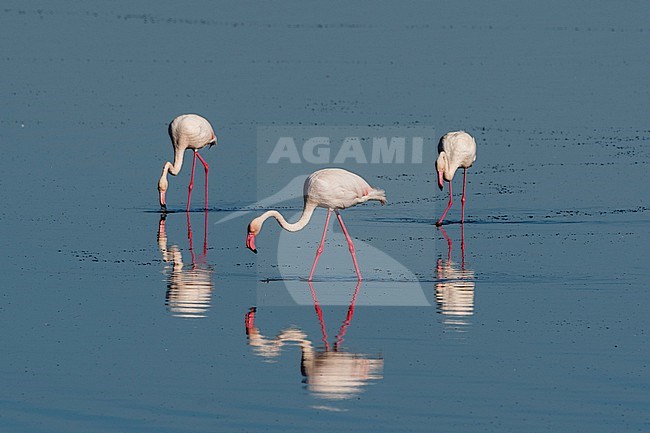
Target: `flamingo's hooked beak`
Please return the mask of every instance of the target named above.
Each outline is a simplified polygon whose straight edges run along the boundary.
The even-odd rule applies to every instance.
[[[252,251],[253,253],[257,254],[257,250],[255,246],[255,234],[249,232],[247,236],[246,243],[246,247]]]
[[[439,172],[438,173],[438,185],[441,191],[442,190],[443,190],[444,185],[443,172],[441,171]]]
[[[167,210],[166,206],[165,195],[165,191],[160,191],[159,194],[159,199],[161,208],[165,211]]]

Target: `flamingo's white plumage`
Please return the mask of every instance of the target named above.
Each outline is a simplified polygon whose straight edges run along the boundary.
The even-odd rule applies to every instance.
[[[437,226],[442,225],[443,220],[453,203],[452,196],[452,182],[454,175],[458,168],[464,168],[463,180],[462,213],[461,223],[464,223],[464,213],[466,198],[466,180],[467,168],[471,167],[476,159],[476,143],[474,138],[469,134],[463,131],[457,131],[445,134],[440,140],[438,146],[439,155],[436,162],[436,168],[438,180],[438,184],[441,190],[443,189],[444,181],[449,182],[449,201],[447,207],[440,218],[436,223]]]
[[[314,211],[318,206],[328,209],[325,226],[319,247],[308,279],[311,281],[318,260],[322,252],[330,217],[332,210],[336,213],[339,222],[347,240],[359,281],[361,277],[357,262],[353,244],[338,210],[344,209],[369,200],[376,200],[384,204],[386,203],[385,191],[371,187],[362,177],[343,169],[330,168],[315,171],[305,181],[303,190],[304,200],[304,208],[301,216],[297,222],[289,224],[278,211],[271,210],[252,220],[249,225],[246,245],[252,252],[257,252],[255,245],[255,238],[259,233],[264,222],[271,217],[275,217],[281,227],[288,231],[294,232],[300,230],[306,226],[311,218]]]
[[[205,160],[198,153],[198,151],[208,145],[211,146],[217,144],[217,138],[211,125],[205,118],[195,114],[185,114],[177,117],[171,122],[168,128],[169,135],[174,149],[174,163],[166,162],[163,168],[161,177],[158,183],[159,197],[161,207],[166,211],[166,205],[165,194],[168,188],[167,174],[177,175],[182,168],[184,153],[187,149],[193,150],[193,158],[192,171],[188,194],[187,209],[190,210],[190,203],[194,180],[194,175],[196,159],[197,157],[204,166],[206,178],[205,183],[205,206],[207,209],[208,201],[208,175],[209,167]]]

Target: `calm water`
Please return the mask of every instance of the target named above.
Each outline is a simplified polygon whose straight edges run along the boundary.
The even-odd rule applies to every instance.
[[[650,429],[649,292],[650,195],[647,188],[650,153],[647,3],[585,2],[520,5],[509,2],[467,2],[459,5],[355,3],[281,4],[193,2],[31,2],[5,1],[0,9],[0,142],[3,147],[0,220],[3,284],[0,293],[0,430],[8,432],[437,431],[561,431],[584,432],[643,431]],[[432,148],[426,147],[424,164],[353,165],[371,184],[386,189],[389,205],[368,204],[344,212],[365,280],[357,286],[341,231],[333,229],[314,284],[305,282],[326,214],[321,209],[305,231],[289,235],[270,222],[258,239],[258,256],[244,248],[245,227],[267,192],[284,188],[295,174],[259,161],[268,127],[288,131],[304,128],[429,129],[433,143],[445,131],[464,128],[478,139],[478,159],[468,176],[467,224],[459,225],[459,197],[443,230],[432,225],[448,198],[436,188]],[[189,166],[169,182],[168,202],[172,211],[163,220],[158,211],[156,184],[163,163],[173,157],[165,127],[174,115],[198,112],[212,120],[220,145],[202,153],[210,164],[210,209],[202,213],[203,174],[199,171],[190,214],[184,212]],[[290,218],[300,210],[299,197],[281,204]]]

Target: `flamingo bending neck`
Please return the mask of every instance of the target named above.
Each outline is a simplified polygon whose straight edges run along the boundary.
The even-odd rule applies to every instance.
[[[162,173],[159,184],[163,184],[166,183],[167,172],[175,176],[180,172],[183,164],[184,150],[180,151],[175,149],[174,156],[174,163],[166,162],[163,168]]]
[[[257,218],[260,229],[264,222],[269,218],[274,217],[282,228],[290,232],[295,232],[304,228],[310,220],[317,205],[312,202],[306,202],[301,217],[294,223],[288,223],[279,211],[273,210],[267,211]]]
[[[309,222],[317,205],[312,201],[306,200],[301,217],[294,223],[289,223],[277,210],[271,210],[264,213],[249,223],[246,245],[249,249],[257,254],[257,250],[255,246],[255,237],[261,230],[263,223],[269,218],[274,217],[282,228],[288,231],[293,232],[303,229]]]

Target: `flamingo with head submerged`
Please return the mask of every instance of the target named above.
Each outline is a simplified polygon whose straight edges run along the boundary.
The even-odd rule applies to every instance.
[[[369,200],[378,200],[382,205],[386,203],[385,191],[371,187],[362,177],[343,169],[329,168],[316,171],[307,178],[303,186],[304,208],[302,214],[298,221],[294,223],[288,223],[278,211],[271,210],[252,220],[248,226],[246,245],[249,249],[256,253],[255,238],[261,230],[263,224],[269,217],[274,217],[283,229],[293,232],[303,229],[308,223],[316,207],[322,207],[328,209],[324,230],[308,280],[311,281],[318,261],[322,251],[331,214],[334,211],[347,241],[358,279],[362,279],[357,262],[353,243],[344,224],[339,211]]]
[[[464,223],[464,215],[466,199],[466,180],[467,168],[471,167],[476,159],[476,143],[473,137],[469,134],[463,131],[458,131],[445,134],[440,140],[438,146],[439,155],[436,164],[436,168],[438,180],[438,184],[441,190],[443,189],[444,181],[449,182],[449,201],[447,207],[440,218],[436,223],[436,226],[441,226],[446,215],[453,203],[452,196],[452,182],[454,175],[458,168],[464,168],[463,181],[463,192],[461,201],[462,205],[462,214],[461,223]]]
[[[189,211],[192,191],[194,183],[194,176],[196,160],[198,158],[204,166],[205,174],[205,207],[207,210],[208,202],[208,175],[209,167],[206,161],[198,154],[198,150],[202,149],[207,145],[211,146],[217,144],[217,139],[212,127],[206,119],[196,114],[185,114],[177,117],[170,123],[168,130],[174,149],[174,163],[166,162],[163,168],[161,177],[158,183],[159,199],[161,208],[166,211],[166,202],[165,195],[168,188],[167,174],[177,175],[180,171],[182,167],[184,154],[187,149],[193,150],[193,158],[191,178],[189,186],[187,205],[186,210]]]

